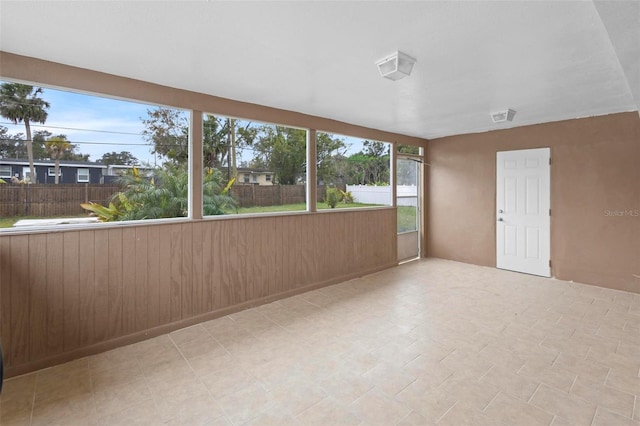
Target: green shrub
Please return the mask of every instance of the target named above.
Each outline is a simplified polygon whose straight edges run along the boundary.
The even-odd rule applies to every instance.
[[[354,203],[354,199],[353,195],[351,191],[340,191],[341,195],[341,201],[346,204],[350,204]]]
[[[120,177],[119,182],[123,187],[123,191],[114,194],[108,206],[103,206],[95,203],[81,204],[83,208],[98,216],[100,221],[112,221],[150,219],[181,217],[187,216],[188,200],[188,173],[185,166],[164,165],[166,166],[155,170],[153,177],[142,176],[135,167],[128,173]],[[206,169],[203,178],[203,215],[218,215],[225,214],[225,210],[235,207],[235,201],[228,193],[229,186],[223,189],[221,172],[214,169]]]
[[[341,191],[337,188],[328,188],[326,192],[326,198],[325,200],[329,207],[331,208],[335,208],[338,203],[342,200],[342,196]]]

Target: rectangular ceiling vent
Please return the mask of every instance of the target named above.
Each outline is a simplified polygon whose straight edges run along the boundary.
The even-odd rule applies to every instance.
[[[508,121],[512,121],[516,111],[512,109],[506,109],[508,110],[504,110],[491,113],[491,117],[494,123],[498,123]]]

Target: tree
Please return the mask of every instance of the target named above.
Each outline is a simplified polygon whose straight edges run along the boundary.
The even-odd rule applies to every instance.
[[[332,138],[328,133],[317,132],[316,143],[317,180],[326,184],[336,183],[337,180],[342,178],[343,172],[340,167],[343,159],[346,146],[343,140],[339,138]]]
[[[348,184],[372,185],[382,183],[388,183],[390,176],[390,157],[388,145],[381,142],[371,141],[365,140],[363,144],[363,150],[348,157],[346,163],[346,173]]]
[[[65,152],[71,150],[71,144],[67,140],[65,135],[59,135],[61,136],[52,137],[48,139],[45,143],[46,148],[49,153],[51,158],[55,161],[54,166],[55,174],[54,183],[57,184],[59,183],[59,175],[60,161],[62,157]]]
[[[250,166],[257,168],[264,168],[274,172],[275,180],[278,184],[289,185],[296,184],[299,178],[304,174],[306,167],[306,134],[305,130],[296,129],[280,126],[265,125],[261,127],[257,140],[254,145],[255,155]]]
[[[0,87],[0,115],[16,124],[23,122],[25,126],[26,134],[26,138],[27,154],[29,162],[31,180],[35,183],[36,179],[32,142],[31,122],[36,122],[44,124],[48,115],[47,110],[50,106],[48,102],[38,96],[43,93],[42,87],[34,88],[33,86],[15,83],[3,83]]]
[[[251,167],[267,169],[274,172],[276,182],[280,184],[289,185],[298,183],[303,178],[306,171],[306,131],[282,126],[265,125],[259,128],[253,147],[255,153],[253,159],[250,163]],[[342,139],[332,137],[325,133],[318,133],[316,141],[317,179],[326,183],[331,182],[341,176],[340,161],[346,146]]]
[[[8,128],[0,125],[0,158],[18,158],[18,152],[19,148],[22,144],[22,134],[12,135],[8,132]]]
[[[418,146],[410,145],[398,144],[397,147],[397,152],[400,153],[418,155],[420,154],[420,147]]]
[[[153,144],[153,153],[158,154],[166,158],[175,164],[186,164],[188,157],[188,120],[184,114],[178,110],[169,108],[159,107],[152,110],[147,110],[148,117],[142,120],[145,127],[143,134],[148,141]]]
[[[254,126],[251,122],[247,121],[227,118],[217,117],[213,115],[207,114],[203,122],[203,154],[205,167],[215,167],[219,168],[226,164],[231,168],[235,165],[237,152],[241,153],[243,149],[253,144],[259,130],[259,126]],[[235,176],[235,169],[230,174],[230,178]]]
[[[364,155],[368,157],[367,164],[366,178],[368,184],[389,183],[390,179],[390,149],[391,145],[380,142],[365,140],[363,144],[364,148]]]
[[[368,174],[368,167],[369,157],[365,155],[361,152],[353,154],[348,157],[346,161],[346,176],[348,184],[355,184],[364,185],[369,183],[367,178]]]
[[[8,158],[23,159],[28,158],[26,145],[25,141],[26,139],[23,133],[18,133],[14,135],[10,134],[6,127],[0,126],[0,158]],[[33,142],[32,147],[34,160],[50,158],[46,149],[45,144],[46,139],[52,136],[52,133],[44,130],[34,131],[32,138]]]
[[[49,154],[46,148],[45,141],[54,135],[50,132],[45,130],[38,130],[34,132],[32,139],[33,139],[32,147],[33,157],[35,159],[45,159],[49,158]],[[20,152],[20,158],[28,158],[28,154],[26,148],[23,143]],[[59,135],[65,138],[65,135]]]
[[[213,115],[207,115],[203,121],[203,161],[205,166],[212,167],[221,167],[229,153],[227,141],[227,137],[229,133],[229,123],[227,119],[218,118]]]
[[[85,162],[89,161],[90,154],[83,154],[77,150],[80,149],[74,144],[69,144],[71,145],[70,149],[64,152],[61,160],[68,161],[72,161]]]
[[[97,161],[106,165],[111,165],[115,164],[118,165],[122,165],[135,166],[139,164],[139,160],[129,152],[125,151],[117,152],[113,151],[102,155],[102,157]]]
[[[178,110],[163,107],[159,107],[152,110],[147,110],[147,118],[141,119],[145,127],[143,134],[148,141],[153,144],[153,152],[162,156],[174,164],[186,164],[188,157],[188,146],[189,124],[187,117]],[[203,166],[208,167],[215,167],[220,168],[225,162],[229,164],[229,152],[231,144],[230,135],[231,121],[235,122],[234,128],[235,146],[240,150],[244,147],[251,144],[258,130],[248,122],[237,120],[232,120],[207,114],[203,121]]]

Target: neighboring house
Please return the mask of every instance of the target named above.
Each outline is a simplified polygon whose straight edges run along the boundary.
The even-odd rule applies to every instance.
[[[122,165],[117,165],[108,165],[104,174],[102,182],[106,184],[115,183],[120,176],[131,171],[134,167],[137,168],[140,174],[148,176],[152,175],[153,168],[147,167],[138,166]]]
[[[270,171],[261,169],[249,168],[237,168],[237,184],[243,184],[266,185],[273,185],[274,172]]]
[[[59,184],[84,183],[89,183],[96,184],[103,183],[103,174],[106,172],[107,166],[103,164],[92,162],[70,161],[60,161],[59,174]],[[30,169],[28,160],[24,159],[0,159],[0,178],[8,182],[14,177],[20,180],[30,177]],[[34,162],[37,178],[33,183],[55,183],[55,162],[52,160],[35,160]]]

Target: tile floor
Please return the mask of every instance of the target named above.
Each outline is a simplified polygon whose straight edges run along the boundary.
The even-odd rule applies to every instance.
[[[2,425],[161,425],[434,425],[640,425],[640,295],[441,260],[425,260],[279,301],[158,337],[153,339],[6,381],[0,407]]]

